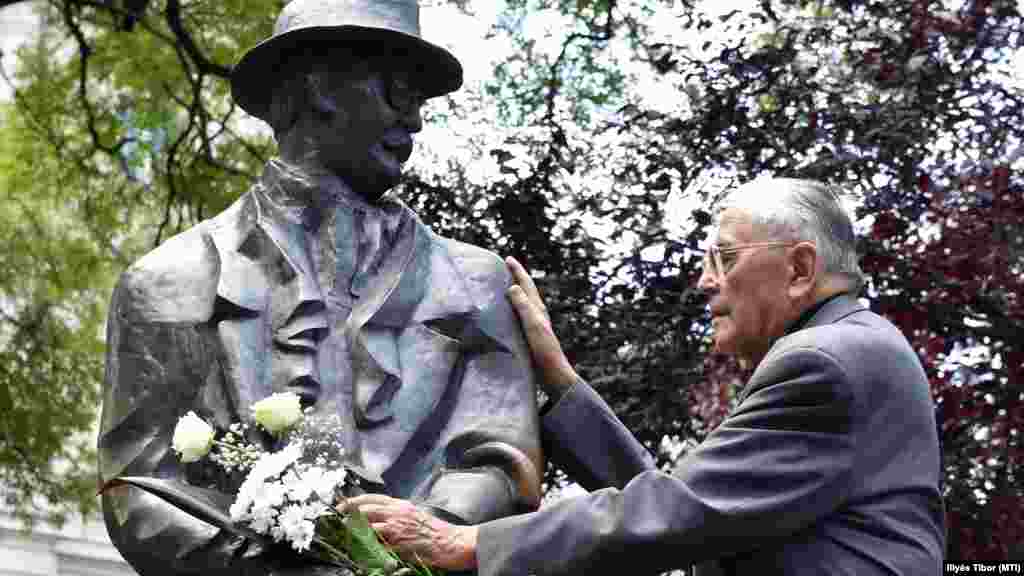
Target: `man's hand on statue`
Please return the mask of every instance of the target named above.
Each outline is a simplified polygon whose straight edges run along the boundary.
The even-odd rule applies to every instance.
[[[394,498],[380,494],[366,494],[347,499],[338,509],[343,512],[356,508],[366,516],[370,524],[387,544],[405,559],[448,570],[470,570],[476,567],[476,554],[477,530],[476,526],[459,526],[443,521],[408,501]]]
[[[536,285],[527,271],[516,259],[510,256],[505,261],[513,277],[513,284],[508,290],[507,295],[519,317],[531,352],[535,369],[539,376],[541,385],[545,393],[555,399],[561,398],[574,384],[578,377],[563,351],[559,341],[553,331],[549,314]]]

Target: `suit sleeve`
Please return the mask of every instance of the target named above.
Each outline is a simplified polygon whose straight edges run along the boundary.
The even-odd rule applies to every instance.
[[[652,470],[638,475],[621,490],[611,488],[557,503],[536,513],[490,522],[480,527],[477,555],[480,576],[502,576],[516,574],[555,575],[581,573],[603,566],[627,566],[637,573],[654,573],[706,560],[734,555],[795,533],[840,507],[849,493],[854,455],[853,417],[856,402],[842,367],[829,355],[816,349],[798,348],[765,361],[749,384],[751,392],[719,428],[682,460],[673,476]],[[581,437],[580,441],[600,443],[602,439]]]
[[[102,419],[98,440],[100,482],[105,483],[119,476],[144,476],[173,482],[225,511],[233,499],[228,494],[185,484],[186,475],[199,469],[186,468],[172,451],[171,440],[178,417],[193,408],[202,413],[204,384],[212,366],[216,365],[215,352],[203,336],[201,323],[147,322],[139,312],[147,303],[127,273],[115,291],[108,320],[107,361]],[[191,516],[159,498],[134,487],[120,486],[105,490],[102,499],[104,518],[112,541],[137,572],[145,576],[193,574],[267,574],[269,569],[256,544]]]
[[[457,394],[453,409],[441,438],[444,454],[444,465],[431,482],[422,504],[443,518],[458,523],[474,524],[509,515],[537,509],[540,502],[543,467],[535,384],[528,349],[513,310],[504,295],[510,279],[502,261],[491,254],[485,262],[471,268],[487,270],[484,281],[471,282],[478,294],[485,291],[490,298],[461,334],[463,350],[451,389]]]
[[[608,487],[622,488],[637,475],[645,471],[654,469],[654,460],[644,447],[635,439],[600,396],[581,379],[543,414],[541,422],[543,446],[547,457],[574,481],[590,491]],[[580,441],[587,438],[601,438],[600,442]]]

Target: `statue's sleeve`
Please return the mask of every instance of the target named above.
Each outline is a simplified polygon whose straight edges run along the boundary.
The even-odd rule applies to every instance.
[[[204,392],[207,379],[217,372],[217,354],[207,323],[148,318],[147,311],[167,303],[148,302],[147,290],[130,271],[123,276],[113,296],[108,319],[107,359],[102,418],[98,441],[100,483],[105,485],[116,477],[140,477],[160,479],[226,511],[232,500],[230,495],[185,484],[187,468],[180,462],[171,445],[174,428],[179,417],[192,409],[204,415],[206,402]],[[120,485],[105,489],[102,499],[104,519],[112,541],[126,559],[142,576],[190,574],[263,574],[270,573],[256,543],[190,515],[153,494],[132,486]]]
[[[462,351],[452,385],[455,395],[453,412],[441,436],[445,458],[444,466],[435,475],[423,503],[438,515],[454,522],[472,524],[536,509],[540,502],[540,487],[543,471],[535,382],[528,349],[516,316],[504,294],[511,281],[504,263],[496,256],[487,252],[468,265],[463,261],[469,288],[480,303],[479,313],[462,333]]]

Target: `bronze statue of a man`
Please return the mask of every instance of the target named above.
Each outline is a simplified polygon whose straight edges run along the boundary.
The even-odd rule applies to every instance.
[[[420,39],[416,0],[293,0],[279,16],[274,35],[248,52],[234,70],[231,89],[238,105],[273,126],[281,155],[268,163],[259,182],[227,210],[164,243],[125,271],[116,289],[109,314],[107,371],[99,445],[101,482],[123,475],[178,480],[213,503],[230,504],[225,481],[198,464],[182,464],[171,448],[172,433],[178,418],[192,410],[221,429],[251,418],[250,405],[275,392],[295,391],[314,412],[340,414],[347,424],[337,439],[350,463],[381,479],[389,495],[417,500],[438,515],[457,522],[476,523],[537,507],[542,470],[534,382],[517,320],[504,295],[510,279],[502,260],[486,250],[434,235],[402,202],[388,196],[412,150],[413,135],[422,129],[420,109],[425,99],[457,90],[463,78],[460,64],[448,51]],[[306,573],[317,568],[292,564],[133,487],[121,486],[103,493],[104,518],[113,542],[141,575]]]

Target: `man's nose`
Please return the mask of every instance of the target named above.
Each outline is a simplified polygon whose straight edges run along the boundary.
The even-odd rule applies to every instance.
[[[703,293],[707,294],[716,290],[718,286],[718,282],[716,276],[710,271],[708,266],[702,266],[701,273],[697,283],[697,288]]]

